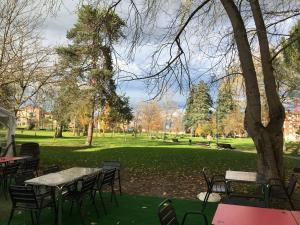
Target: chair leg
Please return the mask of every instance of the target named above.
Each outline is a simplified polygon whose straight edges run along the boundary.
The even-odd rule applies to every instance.
[[[15,209],[13,208],[12,207],[10,214],[9,221],[8,219],[8,224],[6,225],[10,225],[10,223],[14,214]]]
[[[121,181],[120,172],[121,171],[118,171],[118,175],[119,189],[120,195],[122,195]]]
[[[34,211],[30,210],[31,218],[32,225],[36,224],[34,222],[33,212]]]
[[[82,210],[82,205],[83,201],[81,200],[77,200],[76,203],[77,203],[79,212],[82,225],[84,225],[84,218]]]
[[[91,194],[91,196],[93,205],[94,205],[97,216],[98,218],[99,216],[99,212],[96,204],[95,197],[95,193],[94,195],[92,191]]]
[[[36,211],[36,221],[37,225],[39,225],[39,222],[41,213],[41,209],[39,209],[37,213]]]
[[[72,214],[73,206],[74,201],[71,201],[71,206],[69,215],[71,215]]]
[[[100,200],[101,198],[101,203],[105,213],[105,215],[107,215],[107,211],[105,206],[101,192],[101,190],[99,190]]]
[[[117,199],[116,194],[113,188],[112,190],[112,196],[114,197],[115,203],[118,208],[119,205]]]

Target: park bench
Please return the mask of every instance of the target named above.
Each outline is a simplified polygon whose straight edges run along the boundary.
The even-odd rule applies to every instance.
[[[232,144],[218,143],[217,142],[217,147],[227,149],[236,149],[230,145]]]

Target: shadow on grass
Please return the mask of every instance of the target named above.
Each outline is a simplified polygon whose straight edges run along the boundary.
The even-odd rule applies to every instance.
[[[140,170],[186,171],[190,170],[199,171],[204,167],[209,167],[216,171],[224,171],[228,169],[245,170],[253,170],[256,165],[255,155],[251,153],[247,153],[230,151],[224,151],[210,150],[199,148],[177,148],[168,146],[164,147],[148,146],[150,147],[115,147],[102,149],[96,147],[92,148],[80,147],[70,147],[50,146],[42,146],[41,157],[44,163],[49,164],[58,164],[64,167],[81,166],[99,166],[100,162],[106,160],[117,160],[121,161],[123,166],[127,168],[132,168]]]

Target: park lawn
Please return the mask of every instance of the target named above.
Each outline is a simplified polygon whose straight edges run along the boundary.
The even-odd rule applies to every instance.
[[[73,166],[99,166],[100,162],[104,160],[117,160],[121,161],[124,167],[142,171],[181,171],[200,171],[204,166],[210,168],[215,171],[220,172],[230,169],[237,170],[255,170],[256,166],[256,156],[252,140],[248,138],[220,139],[220,142],[232,144],[238,151],[226,150],[217,150],[212,146],[211,148],[194,144],[190,145],[188,143],[189,137],[179,138],[179,142],[172,142],[171,137],[164,141],[160,138],[152,139],[144,135],[136,137],[136,138],[129,134],[125,136],[121,134],[112,135],[107,133],[105,136],[94,137],[93,146],[89,148],[85,146],[85,137],[76,137],[66,131],[63,138],[53,139],[53,132],[43,131],[38,131],[36,137],[33,131],[25,131],[21,134],[18,130],[16,137],[17,145],[26,142],[38,142],[41,146],[41,157],[42,165],[58,164],[65,168]],[[285,157],[285,165],[288,170],[298,165],[298,160]],[[192,138],[193,142],[197,140],[202,140],[199,138]]]

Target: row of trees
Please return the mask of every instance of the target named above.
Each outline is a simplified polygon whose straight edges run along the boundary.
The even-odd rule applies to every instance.
[[[203,81],[192,87],[190,94],[188,98],[187,105],[184,117],[184,122],[186,129],[193,135],[199,135],[204,136],[217,134],[227,136],[241,136],[245,135],[245,132],[243,124],[243,117],[242,106],[245,100],[240,100],[238,95],[234,91],[236,88],[237,83],[227,78],[220,83],[216,102],[214,103],[210,94],[209,86]]]

